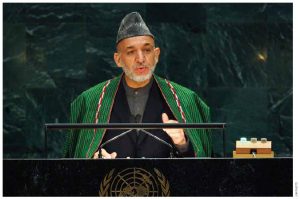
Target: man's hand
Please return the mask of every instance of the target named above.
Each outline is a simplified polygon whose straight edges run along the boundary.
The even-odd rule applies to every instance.
[[[173,141],[175,145],[180,145],[178,146],[186,144],[185,134],[184,133],[183,129],[163,129],[171,138]],[[178,121],[174,120],[169,120],[169,118],[167,114],[165,113],[162,114],[162,119],[163,123],[178,123]]]
[[[114,152],[110,154],[104,149],[101,149],[101,153],[102,159],[115,159],[117,155],[117,154],[118,153]],[[93,159],[98,159],[99,155],[99,151],[98,151],[94,154]]]

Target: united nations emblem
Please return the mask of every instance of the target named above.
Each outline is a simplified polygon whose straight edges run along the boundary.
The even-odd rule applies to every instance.
[[[154,172],[151,173],[144,169],[140,168],[128,168],[116,173],[115,169],[111,170],[108,174],[106,174],[102,181],[100,185],[99,195],[102,196],[170,196],[170,188],[168,180],[165,177],[160,171],[154,168]]]

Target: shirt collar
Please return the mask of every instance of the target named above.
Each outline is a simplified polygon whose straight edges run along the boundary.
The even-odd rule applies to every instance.
[[[131,96],[142,95],[148,94],[151,87],[153,83],[153,75],[151,78],[148,84],[143,87],[137,88],[132,88],[128,86],[125,79],[125,74],[122,79],[122,82],[126,92],[126,94]]]

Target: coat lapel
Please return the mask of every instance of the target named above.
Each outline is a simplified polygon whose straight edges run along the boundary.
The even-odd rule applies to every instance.
[[[176,101],[172,92],[170,88],[163,78],[157,77],[159,76],[154,75],[155,79],[160,90],[164,98],[164,99],[168,105],[172,112],[175,117],[175,118],[178,122],[182,123],[184,122],[179,111]]]
[[[99,97],[101,96],[102,92],[104,92],[103,96],[103,100],[102,100],[98,118],[99,118],[98,123],[108,123],[110,118],[111,113],[113,104],[114,104],[115,98],[118,88],[122,75],[119,76],[113,79],[111,79],[104,91],[103,88],[99,89],[100,90],[95,93],[92,94],[95,96],[89,96],[89,98],[96,98],[95,103],[98,103]],[[106,130],[104,129],[97,129],[97,131],[92,133],[92,129],[90,132],[93,134],[89,139],[85,141],[85,142],[89,144],[84,145],[88,148],[86,148],[86,153],[85,157],[89,157],[91,158],[98,149]],[[92,104],[90,106],[92,105],[91,110],[92,114],[90,115],[94,118],[95,116],[98,104]]]
[[[114,106],[114,108],[116,111],[117,109],[116,114],[120,122],[121,123],[129,123],[130,121],[130,117],[131,113],[129,107],[126,95],[124,87],[121,80],[116,96]]]

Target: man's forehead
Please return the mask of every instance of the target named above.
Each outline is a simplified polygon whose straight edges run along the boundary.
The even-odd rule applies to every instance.
[[[124,47],[127,49],[129,49],[134,48],[139,46],[143,46],[141,47],[146,46],[153,46],[151,43],[147,42],[146,43],[142,43],[138,45],[128,45]]]
[[[154,46],[154,39],[152,37],[148,36],[135,36],[137,37],[132,37],[124,39],[118,44],[117,48],[124,48],[122,49],[134,48],[146,46]]]

